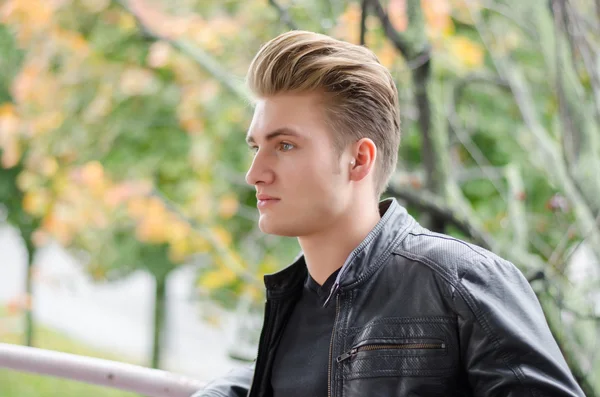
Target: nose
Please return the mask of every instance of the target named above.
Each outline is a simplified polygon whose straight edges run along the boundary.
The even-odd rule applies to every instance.
[[[245,179],[247,184],[255,186],[259,184],[271,184],[274,178],[274,174],[272,168],[268,163],[267,155],[262,153],[261,154],[260,149],[256,154],[248,171]]]

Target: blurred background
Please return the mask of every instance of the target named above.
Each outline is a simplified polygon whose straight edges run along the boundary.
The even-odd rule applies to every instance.
[[[243,80],[250,61],[263,42],[291,28],[316,31],[371,48],[396,79],[400,95],[403,136],[397,171],[384,197],[395,197],[425,226],[484,246],[515,263],[529,279],[570,367],[588,396],[600,396],[600,4],[599,0],[222,0],[0,0],[0,342],[21,344],[134,363],[208,380],[255,358],[264,300],[262,276],[287,266],[299,250],[295,239],[263,235],[257,228],[254,190],[243,181],[252,157],[243,140],[253,112]],[[134,394],[0,369],[1,397],[90,396],[130,396]]]

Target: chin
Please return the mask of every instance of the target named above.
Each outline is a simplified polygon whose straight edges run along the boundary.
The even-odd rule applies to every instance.
[[[275,219],[264,214],[260,216],[258,224],[259,228],[263,233],[268,234],[287,237],[298,237],[300,234],[298,228],[293,226],[288,223],[284,224],[281,220]]]

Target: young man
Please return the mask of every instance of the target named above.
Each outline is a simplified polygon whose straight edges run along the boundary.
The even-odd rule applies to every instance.
[[[525,278],[512,264],[486,250],[445,235],[436,234],[420,226],[395,200],[378,201],[395,167],[400,137],[398,101],[394,80],[369,49],[310,32],[292,31],[276,37],[261,48],[249,68],[248,83],[256,97],[255,112],[246,140],[256,153],[246,179],[257,191],[260,230],[266,233],[297,237],[303,253],[293,264],[275,274],[265,276],[267,300],[257,359],[249,368],[234,371],[208,384],[196,397],[274,397],[533,396],[583,396],[550,332],[537,299]]]

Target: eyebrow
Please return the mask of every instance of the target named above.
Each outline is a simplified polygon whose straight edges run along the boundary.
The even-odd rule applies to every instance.
[[[275,130],[267,134],[265,138],[266,141],[269,141],[279,136],[291,136],[301,138],[301,137],[298,133],[291,129],[287,127],[283,127]],[[247,144],[255,144],[256,142],[253,136],[249,135],[246,139]]]

